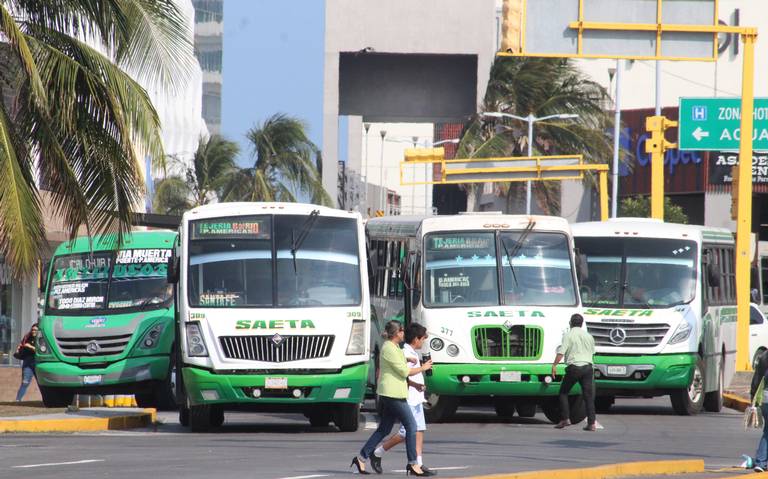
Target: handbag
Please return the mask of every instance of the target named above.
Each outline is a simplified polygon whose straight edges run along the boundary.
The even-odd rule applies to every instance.
[[[763,398],[763,393],[765,385],[765,377],[760,382],[753,397],[751,405],[745,409],[744,416],[744,422],[745,430],[752,428],[762,429],[764,425],[764,421],[761,409]]]

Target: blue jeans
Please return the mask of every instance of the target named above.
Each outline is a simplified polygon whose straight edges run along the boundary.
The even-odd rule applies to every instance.
[[[27,390],[35,373],[35,361],[34,356],[30,358],[26,358],[22,360],[22,379],[21,384],[17,393],[16,401],[21,401]]]
[[[364,459],[368,459],[378,445],[391,431],[396,421],[400,421],[405,428],[406,432],[406,448],[408,464],[417,464],[416,443],[416,439],[417,425],[412,412],[405,399],[397,399],[384,396],[379,396],[382,407],[382,413],[380,418],[378,427],[362,448],[359,455]]]
[[[768,403],[764,403],[761,407],[764,423],[763,433],[758,445],[755,460],[755,466],[759,466],[765,469],[768,464]]]

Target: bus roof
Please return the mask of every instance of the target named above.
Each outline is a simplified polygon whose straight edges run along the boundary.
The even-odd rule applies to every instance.
[[[535,222],[534,230],[544,230],[569,231],[568,221],[560,217],[536,215],[508,215],[488,213],[475,213],[463,215],[419,216],[398,216],[375,218],[369,219],[366,225],[370,238],[383,237],[415,237],[420,228],[424,234],[430,231],[448,231],[498,229],[508,229],[515,230],[525,228],[531,220]]]
[[[88,253],[92,251],[107,251],[116,249],[117,235],[113,233],[103,235],[83,236],[67,241],[58,246],[54,254],[56,256],[60,255],[78,253]],[[122,249],[144,248],[172,248],[176,237],[177,233],[169,230],[153,230],[149,231],[135,231],[126,235],[123,240]]]
[[[322,216],[329,216],[355,218],[362,219],[360,213],[352,212],[306,203],[272,202],[227,202],[204,205],[194,208],[184,213],[183,220],[188,221],[204,218],[209,218],[271,214],[302,215],[308,215],[314,210],[319,210]]]
[[[727,229],[707,226],[670,223],[648,218],[617,218],[602,222],[595,222],[573,223],[572,228],[574,237],[624,236],[629,237],[664,238],[690,238],[699,241],[721,243],[733,243],[734,239],[731,231]]]

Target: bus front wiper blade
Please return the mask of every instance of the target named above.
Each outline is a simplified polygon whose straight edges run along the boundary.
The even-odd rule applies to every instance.
[[[307,219],[302,226],[298,236],[294,236],[294,231],[292,231],[292,242],[290,251],[292,256],[295,275],[297,272],[297,261],[296,254],[316,222],[319,216],[320,212],[319,210],[313,210],[309,215]]]
[[[502,246],[507,256],[510,269],[516,287],[518,284],[515,273],[514,268],[512,263],[513,257],[517,255],[521,248],[525,240],[535,226],[536,222],[531,220],[521,234],[519,238],[516,242],[511,253],[508,249],[503,239],[501,241]]]

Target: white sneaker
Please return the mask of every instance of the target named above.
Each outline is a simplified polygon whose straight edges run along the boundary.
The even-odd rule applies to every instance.
[[[763,467],[759,466],[755,466],[753,470],[756,472],[760,473],[765,472],[765,469]]]

